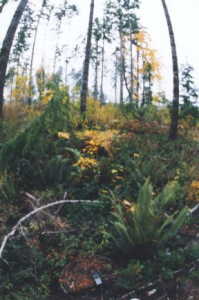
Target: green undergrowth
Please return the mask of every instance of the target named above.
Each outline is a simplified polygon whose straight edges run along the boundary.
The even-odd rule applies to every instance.
[[[64,265],[70,262],[70,257],[76,255],[97,255],[108,256],[115,266],[119,285],[128,288],[132,287],[134,278],[148,280],[154,277],[159,269],[159,273],[169,278],[178,267],[190,261],[194,250],[182,252],[178,243],[180,227],[186,222],[187,208],[196,204],[189,200],[191,186],[196,187],[199,179],[198,166],[199,142],[181,134],[176,141],[168,141],[167,129],[161,127],[163,116],[157,117],[158,111],[152,107],[147,111],[131,114],[124,111],[120,115],[115,107],[110,106],[109,110],[114,112],[114,116],[123,117],[121,125],[118,121],[103,125],[103,117],[95,125],[93,120],[88,124],[77,125],[79,121],[73,118],[73,109],[68,100],[57,97],[49,103],[44,111],[32,121],[27,123],[16,135],[0,146],[0,198],[1,204],[0,215],[1,219],[0,228],[3,237],[17,221],[21,217],[33,208],[24,193],[28,192],[38,199],[38,206],[62,199],[67,191],[67,199],[80,200],[91,200],[91,203],[65,204],[60,210],[53,222],[47,215],[33,218],[24,225],[25,236],[21,237],[21,231],[17,232],[16,238],[9,241],[4,256],[9,264],[2,262],[0,269],[1,280],[0,291],[5,300],[45,299],[55,285],[59,288],[58,281]],[[59,232],[49,236],[43,232]],[[56,208],[49,211],[55,215]],[[26,286],[21,285],[25,280]],[[171,248],[175,244],[177,248]]]

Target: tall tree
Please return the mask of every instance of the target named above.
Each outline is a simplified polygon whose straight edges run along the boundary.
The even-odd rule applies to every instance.
[[[169,33],[171,48],[172,55],[173,71],[173,100],[171,112],[171,122],[169,136],[171,140],[175,140],[177,137],[178,129],[179,109],[179,72],[178,61],[176,45],[175,41],[174,32],[170,16],[167,5],[165,0],[162,0],[162,2],[163,8],[167,23]]]
[[[105,7],[103,21],[101,30],[102,34],[102,38],[101,55],[101,73],[100,94],[100,98],[101,104],[105,104],[104,86],[105,68],[105,42],[111,43],[111,34],[112,24],[111,20],[109,16],[109,11]]]
[[[98,76],[100,63],[99,56],[101,52],[100,50],[99,43],[101,39],[102,35],[102,34],[101,30],[102,26],[99,20],[99,18],[96,18],[94,24],[93,34],[94,38],[94,45],[92,49],[92,58],[94,62],[94,88],[93,95],[95,99],[98,99],[99,92],[98,81]]]
[[[91,43],[92,37],[93,22],[94,16],[94,7],[95,1],[93,0],[91,0],[90,7],[90,12],[88,29],[87,36],[87,41],[85,53],[85,57],[83,69],[82,84],[81,89],[80,102],[81,100],[80,106],[80,110],[83,117],[84,119],[85,117],[87,105],[88,84],[89,73],[89,69],[91,53],[91,49],[92,41]]]
[[[44,8],[47,4],[47,0],[43,0],[42,3],[41,8],[37,16],[36,27],[35,25],[34,31],[34,35],[32,47],[31,54],[30,64],[29,79],[29,92],[28,99],[28,103],[30,106],[32,102],[33,80],[32,76],[33,70],[33,66],[34,58],[36,43],[38,32],[39,27],[41,19],[43,15],[43,12]]]
[[[190,65],[186,65],[184,66],[183,67],[181,77],[181,93],[180,97],[181,97],[183,101],[183,104],[186,108],[186,106],[194,104],[198,99],[198,89],[195,87],[193,74],[194,68]]]
[[[193,75],[194,68],[190,65],[185,65],[182,70],[180,84],[180,97],[182,101],[182,103],[180,106],[180,118],[187,118],[189,125],[196,125],[199,114],[198,104],[199,92],[198,88],[196,88]]]
[[[5,37],[3,43],[2,47],[0,51],[0,118],[4,117],[3,116],[3,112],[4,94],[4,89],[6,78],[6,74],[10,53],[11,49],[16,31],[18,27],[21,18],[28,2],[28,0],[21,0],[15,12],[7,32]]]
[[[130,102],[132,102],[133,97],[132,93],[133,87],[133,64],[132,49],[132,45],[130,45],[130,76],[131,76],[130,80],[130,84],[128,83],[128,79],[126,75],[126,71],[128,68],[125,57],[126,53],[126,49],[125,44],[126,39],[129,38],[131,44],[133,40],[133,34],[139,30],[138,21],[135,12],[139,7],[139,0],[109,0],[107,3],[107,7],[112,18],[113,28],[117,31],[117,35],[119,38],[119,43],[118,48],[120,51],[119,73],[120,83],[120,104],[123,104],[124,92],[124,85],[127,91]]]

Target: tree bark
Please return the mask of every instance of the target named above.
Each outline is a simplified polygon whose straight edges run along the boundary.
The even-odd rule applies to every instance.
[[[134,69],[133,54],[133,50],[132,37],[132,33],[131,31],[130,40],[130,81],[131,79],[130,86],[130,93],[131,91],[130,103],[132,103],[134,99]]]
[[[84,118],[85,118],[87,106],[88,85],[89,71],[90,60],[91,54],[91,49],[92,41],[91,43],[92,35],[93,22],[94,14],[94,0],[91,0],[90,9],[89,24],[88,26],[87,41],[85,53],[85,57],[83,69],[82,84],[81,88],[80,103],[80,111],[83,117]]]
[[[130,53],[130,93],[131,95],[129,101],[130,99],[130,103],[133,103],[134,97],[134,69],[133,52],[133,32],[132,25],[129,20],[130,26],[129,39],[130,45],[129,49]]]
[[[2,47],[0,51],[0,118],[3,118],[3,113],[4,93],[4,89],[6,78],[6,73],[10,54],[15,34],[24,11],[26,6],[28,2],[28,0],[21,0],[16,10],[4,39]]]
[[[98,98],[98,77],[99,61],[98,55],[99,51],[99,42],[100,41],[96,40],[96,55],[95,68],[95,72],[94,87],[94,91],[93,95],[95,100],[99,99]]]
[[[171,20],[167,6],[165,0],[162,0],[162,3],[167,23],[169,33],[171,48],[172,55],[173,71],[173,100],[171,112],[171,122],[169,134],[169,138],[174,141],[177,137],[178,129],[179,107],[179,72],[178,61],[177,52],[174,34],[173,28]]]
[[[104,70],[105,54],[105,37],[103,37],[102,53],[101,62],[101,77],[100,92],[100,98],[101,104],[104,104]]]
[[[123,49],[124,51],[123,46],[123,38],[121,29],[121,25],[120,24],[120,29],[119,33],[120,39],[120,98],[119,102],[120,100],[120,105],[122,106],[124,102],[124,73],[123,75],[124,71],[124,56]]]
[[[138,45],[136,50],[137,62],[137,76],[136,81],[137,79],[136,86],[136,94],[137,106],[139,105],[140,97],[140,69],[139,71],[140,63],[140,49]]]

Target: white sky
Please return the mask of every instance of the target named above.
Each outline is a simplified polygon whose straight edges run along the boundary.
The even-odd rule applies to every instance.
[[[199,0],[166,0],[169,9],[173,24],[175,35],[179,60],[179,64],[189,63],[195,68],[195,77],[196,85],[199,86],[199,35],[198,37],[199,19],[198,15],[199,11]],[[161,0],[142,0],[140,15],[142,25],[147,28],[152,40],[152,48],[156,49],[162,66],[163,78],[160,88],[166,90],[167,96],[171,97],[172,91],[171,61],[170,46],[167,27],[161,3]],[[66,24],[66,29],[63,34],[66,39],[66,43],[70,42],[71,45],[80,42],[79,36],[86,33],[87,28],[90,0],[70,0],[69,3],[75,3],[80,9],[80,15],[75,18],[72,25]],[[40,41],[37,50],[44,59],[45,63],[49,65],[53,55],[50,60],[50,54],[55,45],[55,39],[52,32],[49,34],[45,33],[47,28],[43,28],[43,32],[39,36]],[[1,42],[11,18],[13,12],[16,6],[16,2],[14,0],[10,0],[11,2],[5,9],[0,16],[0,40]],[[104,3],[104,0],[96,0],[96,14],[100,13]],[[41,63],[41,58],[38,53],[35,64]],[[40,6],[41,1],[35,0],[31,0],[36,4]],[[55,0],[55,3],[57,3],[62,0]]]

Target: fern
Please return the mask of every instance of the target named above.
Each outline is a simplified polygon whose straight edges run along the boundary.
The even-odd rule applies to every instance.
[[[180,211],[169,215],[165,213],[168,206],[176,200],[176,189],[177,187],[175,183],[169,183],[157,197],[153,197],[153,188],[148,179],[140,189],[136,205],[127,210],[121,203],[117,201],[117,205],[113,200],[114,208],[112,226],[112,230],[109,234],[109,236],[116,247],[126,254],[133,250],[137,246],[144,245],[151,245],[151,247],[163,245],[176,234],[185,222],[187,218],[188,214],[187,208],[184,208]]]

